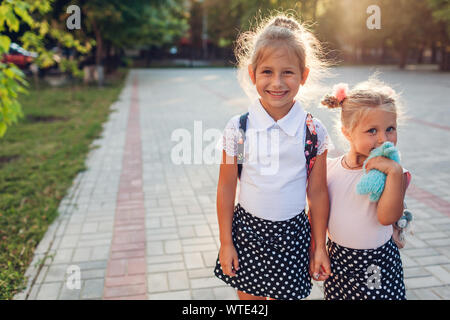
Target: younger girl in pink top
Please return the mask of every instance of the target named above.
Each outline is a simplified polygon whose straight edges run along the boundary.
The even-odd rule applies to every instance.
[[[401,300],[405,299],[405,290],[402,264],[398,248],[392,239],[394,223],[402,216],[405,192],[411,175],[396,162],[384,157],[376,157],[369,160],[366,165],[366,170],[377,169],[387,174],[384,191],[378,202],[369,202],[369,195],[360,195],[356,193],[356,186],[364,172],[363,165],[371,151],[387,141],[397,144],[397,129],[398,99],[394,90],[377,80],[372,79],[357,85],[349,92],[346,83],[335,86],[333,95],[326,96],[322,103],[330,108],[341,108],[341,131],[350,144],[350,150],[344,155],[334,159],[329,159],[327,165],[327,180],[330,202],[327,246],[330,258],[332,275],[324,282],[325,300],[338,300],[384,299]]]

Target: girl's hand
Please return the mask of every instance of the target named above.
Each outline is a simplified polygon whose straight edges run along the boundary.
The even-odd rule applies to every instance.
[[[223,272],[227,275],[233,277],[236,275],[236,271],[240,270],[239,269],[238,257],[237,252],[234,246],[235,245],[229,244],[231,245],[221,245],[219,253],[219,260],[222,267]]]
[[[368,160],[366,164],[366,172],[368,172],[373,169],[376,169],[386,174],[387,175],[392,172],[396,171],[401,173],[404,171],[403,170],[399,163],[395,162],[395,161],[382,156],[378,156]]]
[[[327,252],[325,248],[321,249],[316,249],[313,254],[310,260],[310,273],[312,278],[316,281],[323,281],[327,279],[331,274],[331,267],[329,257]]]

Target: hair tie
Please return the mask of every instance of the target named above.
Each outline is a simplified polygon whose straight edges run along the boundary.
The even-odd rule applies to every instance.
[[[272,24],[273,26],[282,27],[289,29],[292,31],[297,31],[301,30],[299,24],[295,21],[289,18],[285,17],[277,17],[273,22]]]
[[[343,104],[341,103],[347,98],[349,89],[348,84],[344,83],[338,83],[340,84],[336,84],[333,88],[333,95],[337,100],[339,104]]]

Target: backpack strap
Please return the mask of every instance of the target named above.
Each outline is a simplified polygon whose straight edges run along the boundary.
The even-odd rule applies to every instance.
[[[240,179],[242,169],[242,165],[244,161],[244,148],[245,134],[247,126],[247,120],[249,113],[249,112],[246,113],[240,116],[239,123],[239,131],[240,137],[238,141],[237,165],[238,167],[238,178]]]
[[[307,180],[308,180],[316,159],[318,150],[318,139],[314,124],[312,114],[308,113],[306,118],[305,131],[305,146],[304,148],[305,152],[306,164],[307,176]]]
[[[307,179],[309,179],[310,174],[315,162],[317,156],[318,148],[318,142],[317,133],[316,133],[312,115],[308,113],[306,118],[305,129],[305,144],[304,149],[306,161]],[[238,164],[238,178],[240,179],[241,174],[242,170],[242,165],[244,161],[244,147],[245,135],[247,124],[247,119],[249,114],[248,112],[240,116],[239,123],[239,131],[240,137],[238,141],[237,166]]]
[[[305,130],[305,145],[304,149],[306,161],[307,183],[309,180],[310,174],[314,165],[317,156],[318,148],[318,140],[317,135],[314,124],[312,115],[309,112],[306,117]],[[307,213],[309,222],[312,225],[311,213],[308,207]],[[313,251],[315,247],[314,239],[311,236],[311,247]]]

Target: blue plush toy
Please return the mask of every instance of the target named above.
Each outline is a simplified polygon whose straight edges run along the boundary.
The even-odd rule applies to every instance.
[[[375,202],[379,200],[384,189],[386,178],[386,174],[376,169],[373,169],[368,172],[367,173],[365,168],[367,161],[372,158],[379,156],[383,156],[393,160],[399,163],[400,159],[398,151],[392,142],[385,142],[384,144],[377,148],[372,151],[369,156],[365,161],[363,165],[364,170],[364,174],[359,182],[356,187],[357,193],[362,195],[369,194],[369,201]]]
[[[373,150],[363,164],[364,170],[364,174],[356,187],[357,194],[369,194],[369,200],[373,202],[378,201],[382,194],[385,186],[386,174],[374,168],[367,173],[365,168],[367,161],[372,158],[378,156],[383,156],[393,160],[399,163],[400,159],[398,151],[391,142],[385,142],[383,145]],[[393,239],[399,248],[403,248],[406,242],[405,235],[408,227],[413,219],[412,213],[405,209],[402,216],[394,225]],[[406,209],[406,204],[404,204],[404,205]]]

